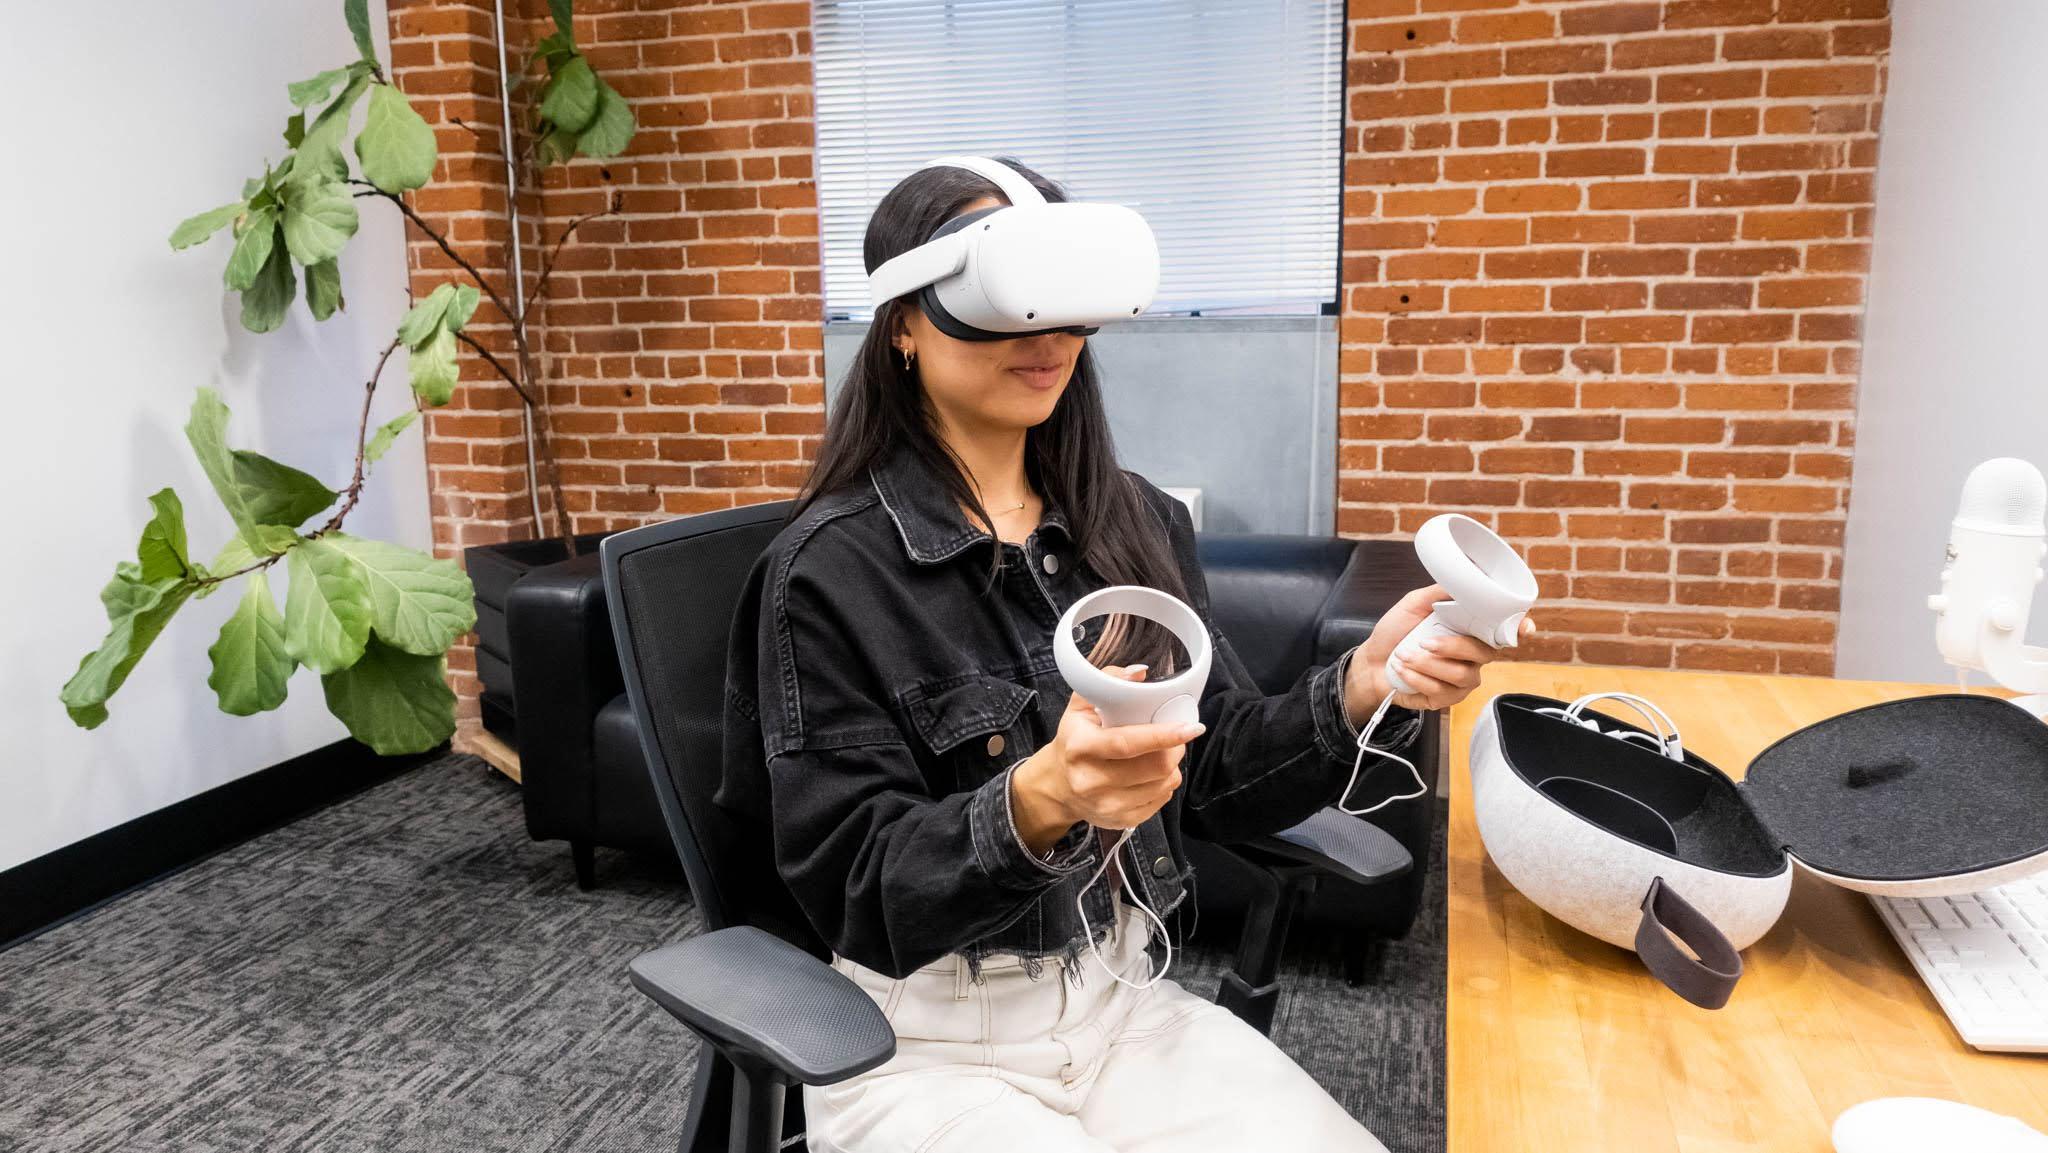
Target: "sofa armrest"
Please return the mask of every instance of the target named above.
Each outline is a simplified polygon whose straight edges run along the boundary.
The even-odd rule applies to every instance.
[[[1356,542],[1350,559],[1338,577],[1320,611],[1316,629],[1315,664],[1329,663],[1366,639],[1383,614],[1409,592],[1433,583],[1408,540],[1361,540]]]
[[[624,689],[608,613],[598,554],[593,552],[530,571],[507,594],[506,611],[519,729],[525,807],[531,834],[537,839],[588,836],[594,821],[593,739],[597,714]]]
[[[638,956],[629,965],[633,985],[711,1043],[741,1068],[771,1067],[792,1080],[809,1085],[830,1085],[877,1067],[894,1056],[896,1039],[890,1024],[875,1002],[852,980],[795,946],[753,926],[736,926],[694,937]]]

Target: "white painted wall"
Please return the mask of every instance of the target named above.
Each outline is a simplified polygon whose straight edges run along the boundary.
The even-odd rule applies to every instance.
[[[220,283],[228,237],[174,255],[166,239],[180,218],[234,199],[244,178],[282,155],[287,84],[355,57],[338,0],[97,0],[93,3],[20,5],[9,14],[10,64],[0,71],[0,106],[29,111],[0,183],[0,330],[4,335],[5,450],[0,452],[0,521],[6,585],[0,644],[0,870],[346,735],[324,709],[318,677],[300,670],[282,710],[250,719],[222,715],[206,685],[207,652],[237,596],[231,591],[186,606],[110,704],[111,719],[91,733],[73,727],[58,700],[59,688],[105,631],[97,594],[118,560],[132,557],[151,491],[169,483],[185,501],[194,554],[208,558],[228,535],[228,525],[181,433],[196,388],[214,387],[234,410],[230,444],[257,449],[340,486],[347,481],[362,381],[407,303],[402,234],[394,213],[365,203],[363,228],[342,260],[347,311],[316,327],[300,301],[284,329],[257,337],[239,328],[237,300]],[[379,465],[350,529],[425,546],[429,541],[423,455],[415,429]],[[374,419],[386,419],[407,404],[402,365],[392,366]],[[372,0],[372,22],[383,39],[384,2]]]
[[[2048,6],[2032,0],[1902,0],[1894,6],[1893,49],[1878,163],[1874,251],[1845,559],[1839,676],[1948,683],[1954,675],[1936,654],[1926,596],[1936,590],[1950,521],[1969,468],[1991,456],[2019,456],[2048,470],[2048,374],[2038,353],[2048,308],[2048,123],[2040,115],[2048,106]],[[2033,642],[2048,643],[2048,597],[2039,597],[2034,613]]]

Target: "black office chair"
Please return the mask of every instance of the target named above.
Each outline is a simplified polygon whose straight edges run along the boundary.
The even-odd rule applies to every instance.
[[[681,1148],[684,1152],[769,1150],[802,1131],[801,1099],[787,1100],[791,1084],[832,1084],[884,1063],[894,1052],[894,1033],[867,994],[820,959],[829,956],[780,881],[772,857],[772,832],[712,802],[721,777],[724,680],[728,644],[746,575],[784,522],[790,502],[776,502],[675,520],[609,536],[600,546],[603,577],[625,686],[661,810],[704,922],[705,934],[643,955],[630,964],[633,984],[705,1039]],[[1393,836],[1366,822],[1327,809],[1290,830],[1227,849],[1257,880],[1237,959],[1222,981],[1217,1000],[1262,1031],[1269,1030],[1277,1000],[1277,968],[1294,910],[1319,881],[1333,876],[1365,886],[1401,876],[1413,866],[1409,853]],[[729,1095],[729,1111],[715,1106]]]
[[[658,799],[706,932],[642,955],[629,966],[634,985],[704,1038],[680,1150],[684,1153],[768,1153],[802,1132],[801,1095],[789,1102],[790,1085],[835,1083],[875,1067],[892,1057],[896,1038],[881,1011],[859,986],[818,958],[828,955],[781,884],[773,861],[771,831],[712,803],[721,776],[724,685],[728,637],[749,568],[785,523],[788,501],[688,517],[605,538],[601,563],[624,680]]]

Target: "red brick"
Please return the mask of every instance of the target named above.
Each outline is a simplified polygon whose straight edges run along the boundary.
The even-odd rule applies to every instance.
[[[1760,69],[1662,73],[1657,80],[1656,99],[1664,104],[1750,99],[1761,94],[1765,76]]]
[[[1632,148],[1598,148],[1554,151],[1547,154],[1544,164],[1544,174],[1550,178],[1594,176],[1635,175],[1644,172],[1646,164],[1644,150]]]
[[[1561,31],[1564,36],[1604,36],[1627,33],[1656,31],[1660,26],[1661,6],[1657,3],[1618,3],[1599,5],[1568,6],[1561,16]]]
[[[1588,78],[1557,80],[1551,86],[1552,98],[1557,105],[1613,105],[1646,103],[1652,98],[1653,84],[1651,78],[1644,76],[1601,76]]]

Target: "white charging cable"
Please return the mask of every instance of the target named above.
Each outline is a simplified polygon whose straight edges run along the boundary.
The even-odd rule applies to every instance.
[[[1351,776],[1335,805],[1341,812],[1356,816],[1368,815],[1396,802],[1417,799],[1428,794],[1430,790],[1413,762],[1389,750],[1369,747],[1369,743],[1392,704],[1394,693],[1389,693],[1382,701],[1360,732],[1356,740],[1356,751]],[[1416,791],[1394,794],[1366,808],[1352,809],[1344,807],[1360,778],[1364,758],[1367,752],[1372,752],[1385,759],[1399,764],[1408,769],[1416,784]]]
[[[1129,870],[1121,870],[1124,891],[1132,902],[1156,928],[1165,947],[1165,956],[1157,972],[1143,983],[1130,981],[1115,971],[1102,956],[1095,942],[1085,909],[1086,894],[1101,877],[1136,832],[1134,827],[1123,830],[1076,898],[1076,906],[1090,951],[1099,966],[1115,981],[1135,990],[1146,990],[1164,978],[1173,961],[1173,943],[1163,920],[1139,895],[1132,883]],[[1111,907],[1114,916],[1115,899],[1112,893]]]
[[[1646,698],[1627,692],[1598,692],[1581,696],[1562,709],[1548,707],[1534,710],[1540,714],[1552,716],[1597,732],[1602,732],[1596,720],[1582,715],[1591,704],[1604,700],[1611,700],[1627,706],[1657,730],[1656,736],[1631,729],[1606,730],[1605,735],[1646,745],[1662,755],[1682,762],[1686,757],[1678,726],[1662,708]]]

